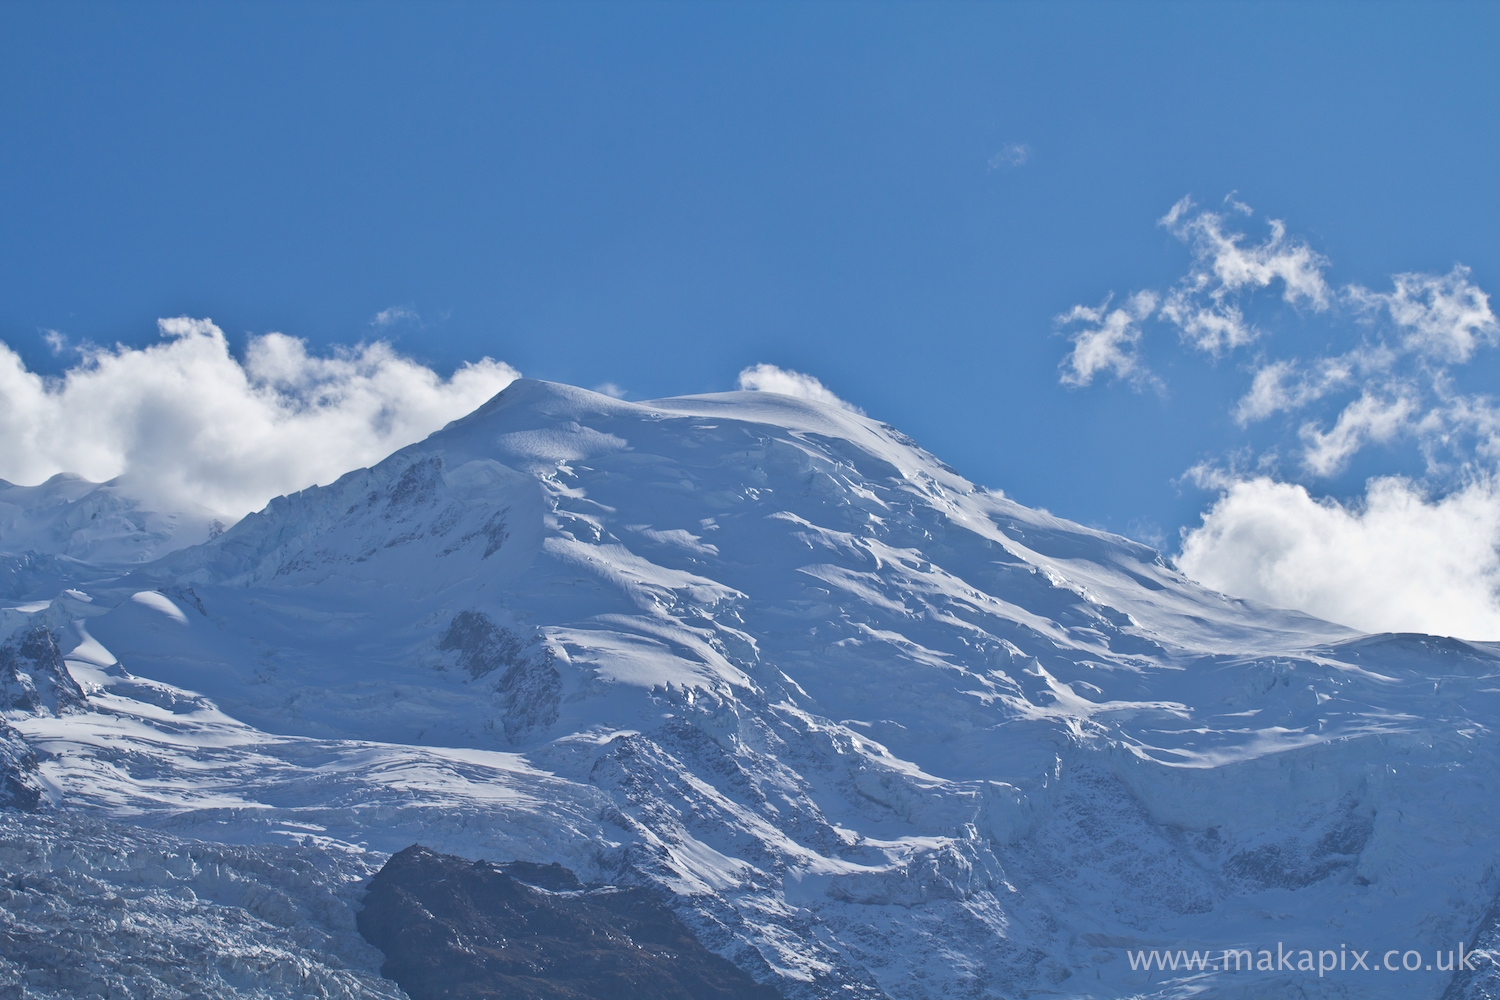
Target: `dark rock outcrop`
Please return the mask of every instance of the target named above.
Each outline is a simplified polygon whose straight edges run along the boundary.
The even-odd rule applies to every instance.
[[[667,905],[643,888],[585,887],[566,868],[520,863],[501,865],[438,854],[416,845],[394,855],[372,881],[358,924],[361,934],[387,956],[382,971],[416,1000],[708,1000],[778,1000],[780,994],[701,945]]]
[[[438,645],[439,650],[455,653],[460,666],[476,680],[498,669],[514,667],[524,655],[524,642],[514,631],[498,625],[482,612],[466,610],[455,615]]]
[[[475,681],[504,670],[494,688],[501,708],[501,722],[508,739],[517,742],[536,730],[550,725],[558,719],[562,682],[555,667],[551,650],[533,641],[529,644],[511,629],[499,625],[483,612],[466,610],[456,614],[438,644],[438,650],[454,655],[458,664]]]
[[[38,775],[37,759],[32,749],[12,727],[0,720],[0,808],[15,808],[28,811],[36,810],[41,804],[42,788]]]
[[[48,628],[37,626],[11,637],[0,649],[0,710],[17,710],[35,714],[41,713],[57,715],[66,712],[86,709],[86,696],[67,669],[61,651]]]

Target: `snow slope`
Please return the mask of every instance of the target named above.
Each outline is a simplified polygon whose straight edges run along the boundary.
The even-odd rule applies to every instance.
[[[1485,936],[1500,883],[1497,648],[1423,636],[1371,635],[1204,591],[1143,546],[1033,511],[973,485],[889,427],[831,406],[759,392],[634,402],[522,379],[471,415],[373,467],[275,502],[218,537],[54,599],[5,612],[12,642],[42,623],[57,636],[87,705],[6,714],[38,756],[37,771],[51,804],[226,844],[306,843],[380,857],[416,841],[464,856],[561,862],[592,881],[636,881],[669,887],[706,943],[789,996],[992,997],[1029,996],[1441,996],[1451,972],[1132,971],[1128,950],[1292,948],[1435,953]],[[1482,975],[1453,985],[1486,996]]]
[[[148,562],[171,551],[201,542],[223,530],[228,519],[204,507],[167,511],[143,498],[148,491],[124,476],[106,483],[94,483],[74,475],[60,474],[35,487],[18,486],[0,479],[0,599],[20,601],[39,596],[50,597],[68,583],[99,578],[99,570]]]

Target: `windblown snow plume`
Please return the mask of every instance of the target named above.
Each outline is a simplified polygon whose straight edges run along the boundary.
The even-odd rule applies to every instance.
[[[1137,384],[1160,381],[1148,367],[1153,323],[1170,334],[1158,350],[1175,344],[1219,358],[1254,343],[1247,388],[1229,410],[1237,425],[1260,441],[1251,476],[1196,466],[1187,478],[1221,493],[1198,526],[1183,535],[1182,567],[1196,579],[1220,589],[1374,631],[1405,629],[1484,639],[1500,638],[1500,489],[1500,407],[1486,394],[1463,391],[1462,368],[1500,340],[1500,324],[1468,268],[1457,264],[1446,274],[1397,273],[1386,292],[1351,284],[1338,289],[1325,277],[1330,261],[1276,219],[1268,220],[1269,235],[1257,242],[1233,228],[1233,216],[1254,214],[1244,203],[1226,198],[1227,211],[1208,211],[1183,198],[1159,222],[1191,251],[1188,273],[1167,290],[1134,291],[1118,309],[1077,307],[1059,317],[1060,324],[1086,323],[1061,365],[1061,383],[1082,388],[1103,372]],[[1315,498],[1309,486],[1328,488],[1373,446],[1383,448],[1388,461],[1408,464],[1365,483],[1365,496],[1349,502]],[[1277,327],[1293,317],[1319,324],[1318,336],[1276,339]],[[1343,346],[1311,357],[1296,350],[1309,341]],[[1266,469],[1281,469],[1307,484],[1266,479]]]
[[[813,376],[763,363],[743,369],[737,379],[738,388],[742,390],[771,392],[834,405],[848,411],[863,415],[863,410],[841,399]]]
[[[519,376],[511,366],[488,358],[461,367],[446,379],[379,342],[337,351],[330,358],[311,355],[304,341],[277,332],[251,338],[243,360],[232,355],[223,332],[209,320],[183,317],[158,321],[163,343],[143,348],[85,349],[80,363],[55,380],[32,373],[6,344],[0,349],[0,478],[29,485],[66,471],[98,482],[127,474],[134,488],[152,490],[154,503],[198,504],[236,517],[259,507],[273,496],[331,480],[351,468],[377,460],[469,412]]]

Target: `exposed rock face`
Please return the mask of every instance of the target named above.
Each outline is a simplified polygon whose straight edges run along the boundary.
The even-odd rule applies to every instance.
[[[585,1000],[776,1000],[780,995],[701,945],[669,908],[643,888],[584,887],[567,868],[521,863],[499,865],[442,855],[415,845],[393,856],[372,882],[357,925],[365,938],[387,954],[382,970],[415,1000],[501,1000]]]
[[[502,667],[514,666],[523,653],[524,644],[520,637],[511,630],[497,625],[484,613],[467,609],[455,615],[439,644],[439,650],[455,653],[460,665],[476,680]]]
[[[4,722],[0,722],[0,808],[16,808],[24,810],[34,810],[40,805],[42,792],[37,776],[37,761],[34,751],[15,730]]]
[[[529,645],[513,630],[497,624],[484,612],[465,610],[455,615],[438,645],[439,650],[454,654],[459,665],[476,681],[497,671],[504,670],[494,688],[502,707],[501,719],[507,738],[514,741],[557,720],[561,686],[551,650],[534,642]]]
[[[34,627],[12,638],[0,647],[0,710],[15,710],[56,715],[86,708],[86,699],[82,690],[67,670],[60,650],[51,632],[43,627]]]

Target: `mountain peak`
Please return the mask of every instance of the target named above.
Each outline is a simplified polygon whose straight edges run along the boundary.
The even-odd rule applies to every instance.
[[[315,836],[391,853],[419,839],[439,852],[566,866],[584,880],[661,891],[713,948],[790,997],[1022,995],[1090,975],[1100,996],[1140,992],[1106,942],[1192,938],[1245,948],[1290,925],[1264,923],[1275,893],[1305,893],[1309,936],[1339,918],[1348,934],[1416,934],[1431,911],[1456,926],[1492,901],[1489,883],[1452,895],[1500,846],[1494,748],[1478,739],[1496,713],[1493,648],[1398,637],[1362,638],[1336,625],[1212,593],[1183,578],[1146,547],[983,492],[893,428],[833,405],[753,391],[630,402],[526,379],[432,436],[333,483],[279,498],[222,535],[34,614],[56,628],[88,710],[15,716],[16,731],[47,745],[39,777],[97,802],[244,839]],[[1438,834],[1381,819],[1404,811],[1442,818]],[[1454,768],[1483,795],[1453,794]]]

